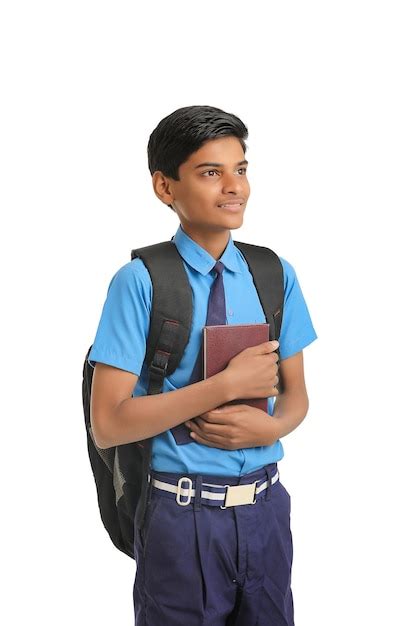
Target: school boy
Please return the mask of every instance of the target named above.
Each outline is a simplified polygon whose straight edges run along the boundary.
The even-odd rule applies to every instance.
[[[301,351],[317,337],[293,266],[280,256],[284,271],[284,307],[279,346],[281,359],[279,369],[276,342],[266,342],[238,354],[223,372],[204,380],[192,376],[200,351],[202,326],[221,320],[226,324],[265,323],[265,316],[243,253],[235,246],[230,232],[241,227],[250,192],[245,155],[248,130],[238,117],[211,106],[191,106],[178,109],[163,119],[151,134],[148,145],[148,159],[155,195],[176,213],[180,223],[173,239],[184,265],[193,292],[193,316],[190,338],[178,369],[164,381],[163,393],[147,396],[147,373],[144,361],[151,312],[153,288],[148,271],[140,258],[123,265],[111,280],[90,357],[94,370],[91,406],[93,432],[98,445],[104,448],[153,437],[151,470],[152,490],[143,527],[138,530],[135,518],[135,556],[137,567],[133,593],[136,626],[294,625],[294,612],[291,579],[293,548],[290,526],[290,496],[279,479],[278,464],[284,453],[281,439],[299,425],[309,411]],[[225,506],[227,486],[254,485],[257,494],[255,503]],[[244,404],[229,405],[216,412],[225,402],[246,397],[268,397],[268,413]],[[186,498],[178,494],[178,484],[189,489]],[[261,206],[255,208],[260,221],[267,218]],[[269,204],[274,204],[273,184],[267,194]]]

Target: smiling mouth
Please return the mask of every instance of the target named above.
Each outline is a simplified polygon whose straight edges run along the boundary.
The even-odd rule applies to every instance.
[[[226,210],[235,211],[239,211],[243,205],[245,203],[241,202],[239,203],[227,203],[218,205],[218,207]]]

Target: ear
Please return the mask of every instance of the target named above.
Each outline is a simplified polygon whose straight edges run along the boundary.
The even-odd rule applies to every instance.
[[[152,176],[152,183],[155,194],[164,204],[171,205],[174,199],[173,196],[169,178],[159,171],[155,171]]]

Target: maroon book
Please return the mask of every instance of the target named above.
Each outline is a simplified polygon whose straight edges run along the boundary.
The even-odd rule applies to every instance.
[[[203,367],[203,378],[206,379],[224,370],[231,359],[245,349],[265,342],[269,340],[269,323],[254,323],[250,324],[212,325],[203,327],[203,345],[202,349]],[[268,412],[268,397],[262,398],[236,399],[225,404],[247,404]]]

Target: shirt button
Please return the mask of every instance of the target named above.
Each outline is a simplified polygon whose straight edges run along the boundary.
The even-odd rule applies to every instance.
[[[231,309],[229,309],[228,313],[231,317],[233,314],[233,310]]]

